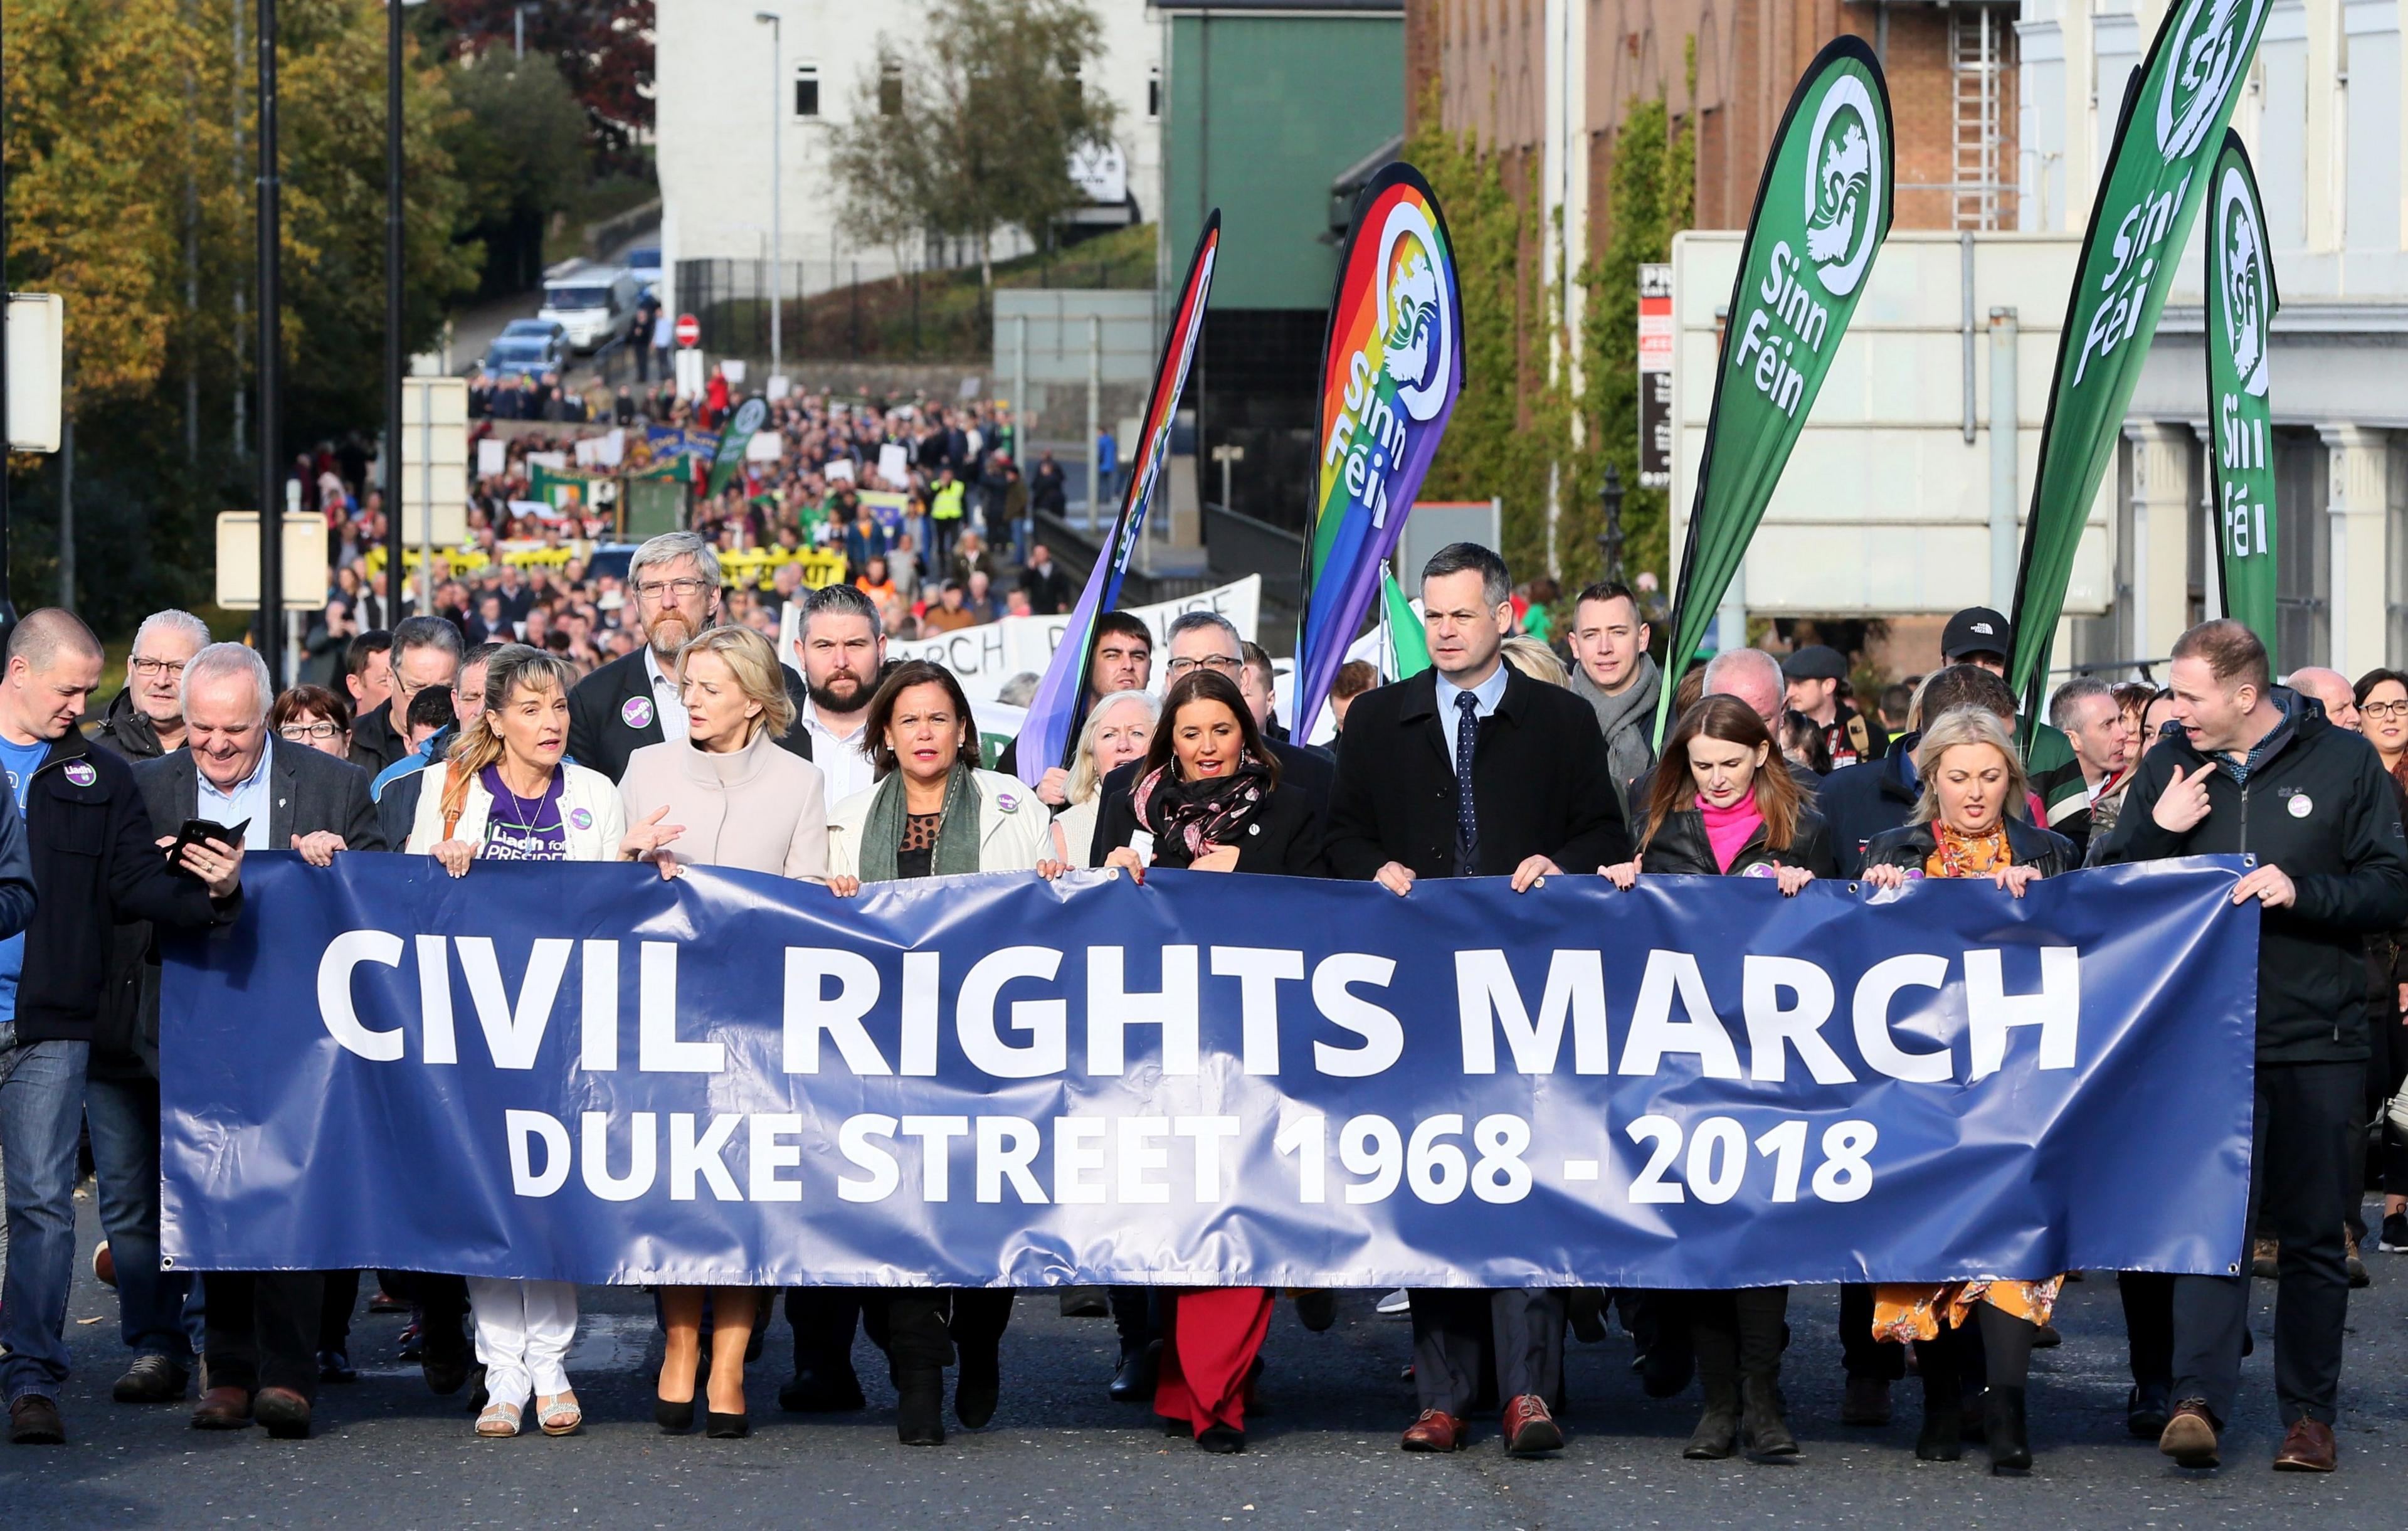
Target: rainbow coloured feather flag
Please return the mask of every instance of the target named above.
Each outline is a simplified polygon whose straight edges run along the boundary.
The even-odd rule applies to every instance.
[[[1381,169],[1362,193],[1340,263],[1328,320],[1322,374],[1318,464],[1304,557],[1296,691],[1297,727],[1309,731],[1380,587],[1382,575],[1464,385],[1464,342],[1458,277],[1445,221],[1430,186],[1412,166],[1398,161]]]
[[[1120,509],[1034,696],[1015,751],[1017,775],[1033,787],[1049,768],[1068,766],[1087,710],[1089,675],[1098,617],[1116,607],[1125,572],[1157,489],[1180,398],[1202,331],[1220,230],[1217,207],[1204,223],[1165,340]]]

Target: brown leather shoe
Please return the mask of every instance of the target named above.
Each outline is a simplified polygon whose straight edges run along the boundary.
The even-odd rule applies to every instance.
[[[2217,1428],[2202,1398],[2180,1399],[2159,1438],[2159,1450],[2183,1467],[2212,1468],[2220,1465],[2220,1446]]]
[[[1462,1449],[1467,1442],[1467,1425],[1463,1420],[1438,1409],[1426,1409],[1404,1430],[1400,1442],[1401,1449],[1410,1452],[1449,1452]]]
[[[294,1390],[279,1387],[267,1387],[260,1390],[252,1398],[252,1413],[272,1438],[282,1439],[305,1439],[310,1433],[311,1403]]]
[[[1510,1400],[1503,1413],[1503,1428],[1506,1451],[1512,1455],[1533,1455],[1560,1450],[1565,1443],[1562,1429],[1553,1419],[1544,1399],[1535,1395],[1524,1395]]]
[[[2333,1472],[2337,1466],[2337,1448],[2332,1427],[2317,1420],[2303,1417],[2292,1424],[2272,1462],[2274,1471]]]
[[[247,1428],[253,1423],[251,1393],[241,1387],[229,1385],[210,1388],[204,1393],[192,1417],[192,1426],[196,1429],[227,1430]]]

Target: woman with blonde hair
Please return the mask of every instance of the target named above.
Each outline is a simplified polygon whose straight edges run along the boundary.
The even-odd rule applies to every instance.
[[[627,857],[630,838],[647,851],[657,832],[628,837],[617,789],[602,774],[563,760],[568,730],[568,694],[577,678],[568,663],[521,643],[498,649],[486,663],[485,708],[455,738],[436,783],[421,794],[407,850],[434,855],[453,878],[466,877],[476,860],[608,861]],[[565,1360],[577,1325],[577,1289],[569,1282],[469,1278],[478,1358],[486,1367],[487,1404],[476,1423],[476,1434],[490,1438],[514,1437],[531,1395],[544,1435],[571,1435],[581,1426],[581,1409],[565,1373]]]
[[[1129,690],[1108,694],[1092,705],[1081,734],[1066,792],[1068,806],[1054,818],[1052,828],[1054,858],[1071,866],[1087,867],[1100,864],[1092,855],[1101,808],[1100,791],[1103,779],[1118,766],[1144,757],[1160,715],[1160,703],[1148,692]]]
[[[1914,754],[1922,792],[1906,825],[1876,836],[1866,847],[1864,881],[1893,892],[1915,878],[1983,879],[2019,899],[2030,882],[2077,866],[2070,841],[2027,821],[2028,789],[2024,765],[2006,723],[1985,708],[1958,706],[1927,723]],[[2031,1465],[2025,1410],[2029,1358],[2039,1329],[2049,1322],[2062,1276],[2039,1281],[1982,1279],[1937,1283],[1882,1283],[1875,1291],[1874,1338],[1913,1342],[1924,1390],[1924,1419],[1914,1453],[1925,1461],[1956,1460],[1959,1453],[1963,1389],[1972,1351],[1967,1326],[1976,1324],[1989,1386],[1983,1399],[1984,1427],[1994,1473],[2023,1469]]]
[[[1749,705],[1731,694],[1707,694],[1680,717],[1651,780],[1636,858],[1600,870],[1617,888],[1627,890],[1644,874],[1756,877],[1772,880],[1784,896],[1793,896],[1817,877],[1835,877],[1837,870],[1824,820],[1811,808],[1763,721]],[[1754,1456],[1794,1456],[1800,1448],[1787,1424],[1779,1381],[1788,1294],[1784,1286],[1649,1294],[1646,1302],[1662,1305],[1658,1324],[1687,1321],[1705,1407],[1683,1454],[1692,1460],[1722,1460],[1742,1447]]]
[[[638,852],[671,879],[688,866],[733,867],[784,878],[824,878],[827,868],[827,810],[821,771],[776,743],[796,719],[775,651],[765,637],[746,626],[709,628],[681,647],[674,663],[686,715],[684,736],[638,749],[630,756],[620,788],[625,817],[648,841]],[[739,1438],[750,1433],[743,1372],[751,1332],[760,1317],[760,1294],[752,1287],[679,1285],[658,1289],[666,1341],[655,1395],[655,1422],[665,1432],[682,1433],[693,1425],[706,1296],[710,1310],[711,1357],[705,1433],[711,1438]]]
[[[1515,634],[1501,640],[1501,656],[1506,663],[1528,678],[1561,687],[1569,687],[1570,680],[1569,669],[1552,649],[1540,638],[1525,634]]]

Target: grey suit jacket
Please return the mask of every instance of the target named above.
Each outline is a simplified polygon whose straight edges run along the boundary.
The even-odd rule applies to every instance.
[[[271,743],[269,812],[264,848],[289,851],[293,837],[330,831],[342,836],[347,851],[382,851],[388,847],[368,793],[369,774],[345,761],[279,738]],[[118,926],[111,998],[95,1031],[93,1067],[103,1076],[138,1071],[156,1076],[159,964],[147,922]],[[157,833],[170,834],[198,812],[197,766],[188,750],[179,750],[164,757],[135,763],[135,778]]]
[[[347,851],[380,851],[388,848],[368,793],[370,778],[362,768],[307,747],[278,738],[270,748],[270,817],[264,849],[290,850],[292,837],[330,831],[343,837]],[[136,776],[154,824],[167,834],[198,812],[197,766],[187,750],[136,765]]]

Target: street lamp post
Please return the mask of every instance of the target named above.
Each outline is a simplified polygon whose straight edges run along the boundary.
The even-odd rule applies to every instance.
[[[782,279],[781,154],[783,107],[781,18],[773,12],[755,12],[755,22],[768,24],[772,33],[772,111],[770,124],[770,143],[772,158],[770,268],[770,377],[781,376],[781,295]]]
[[[386,377],[388,388],[383,470],[381,489],[385,519],[385,620],[388,626],[397,621],[404,585],[404,534],[401,486],[402,392],[405,385],[404,296],[403,7],[407,0],[388,0],[387,103]]]
[[[1624,534],[1621,514],[1625,493],[1617,466],[1609,462],[1600,492],[1600,529],[1597,537],[1601,558],[1600,579],[1612,582],[1623,582]]]
[[[259,633],[261,655],[277,685],[284,684],[282,659],[284,646],[281,568],[281,529],[284,507],[280,405],[280,223],[276,64],[276,0],[258,0],[258,283],[259,289],[258,447],[260,548]]]

